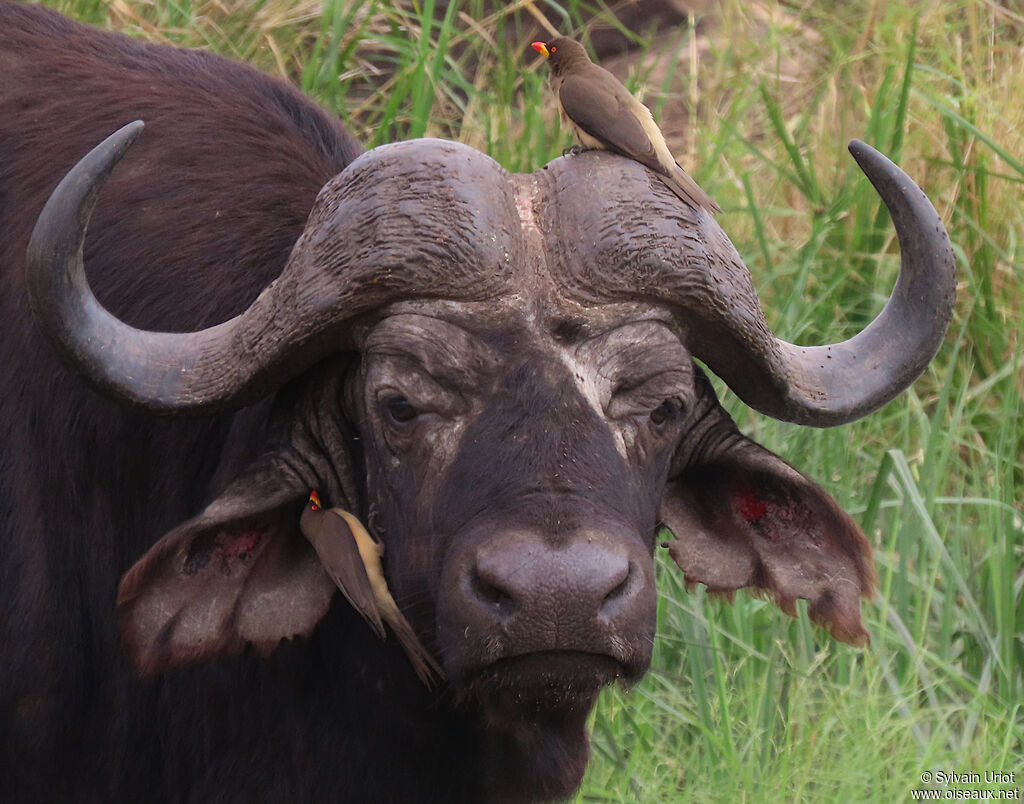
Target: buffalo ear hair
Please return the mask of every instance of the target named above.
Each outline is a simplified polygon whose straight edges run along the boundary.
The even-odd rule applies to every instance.
[[[835,639],[859,646],[870,642],[860,618],[860,599],[873,592],[875,578],[869,543],[857,525],[824,490],[773,453],[742,436],[708,462],[692,465],[670,480],[663,500],[662,519],[675,538],[665,544],[684,575],[688,589],[701,582],[712,592],[730,596],[737,589],[746,588],[765,595],[793,617],[797,598],[808,600],[811,620],[827,629]]]
[[[313,548],[299,531],[299,518],[309,490],[280,483],[280,473],[270,481],[257,473],[242,476],[198,516],[167,533],[127,573],[119,586],[118,603],[122,644],[143,675],[154,675],[171,668],[238,653],[248,645],[268,655],[283,639],[308,635],[326,613],[337,588],[325,572]]]

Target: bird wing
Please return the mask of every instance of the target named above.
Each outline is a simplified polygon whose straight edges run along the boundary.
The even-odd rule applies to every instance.
[[[337,508],[325,510],[312,502],[306,506],[300,520],[300,529],[313,546],[326,570],[345,597],[382,639],[386,638],[385,621],[398,638],[421,681],[429,688],[433,688],[439,678],[445,677],[442,668],[423,645],[395,602],[388,588],[381,564],[382,548],[352,514]]]
[[[351,605],[359,612],[380,638],[385,638],[385,630],[377,606],[373,588],[355,538],[346,520],[333,510],[323,510],[308,504],[300,519],[300,529],[313,546],[328,574]]]
[[[559,88],[559,100],[565,113],[575,125],[612,151],[637,161],[660,175],[666,186],[683,201],[696,208],[701,207],[714,214],[721,211],[719,206],[676,162],[669,151],[648,109],[630,95],[610,73],[594,65],[592,69],[566,76]],[[656,137],[663,150],[665,162],[659,159],[657,148],[652,137]],[[652,136],[644,127],[641,116],[655,129]]]
[[[599,80],[600,74],[591,75],[589,70],[582,74],[572,74],[565,77],[559,89],[559,101],[566,115],[586,133],[603,143],[608,149],[630,158],[658,172],[663,172],[651,139],[631,109],[629,103],[608,90],[606,81]],[[595,69],[602,70],[617,86],[621,86],[615,77],[595,65]],[[632,101],[637,102],[622,88],[623,93]]]
[[[670,172],[661,176],[662,180],[670,190],[685,202],[695,207],[702,207],[713,214],[721,213],[721,207],[676,163]]]
[[[420,679],[429,689],[433,688],[438,678],[444,678],[443,670],[419,639],[411,625],[402,613],[390,592],[382,567],[383,544],[377,542],[353,515],[339,509],[332,509],[346,521],[356,542],[376,600],[376,609],[382,619],[397,636]]]

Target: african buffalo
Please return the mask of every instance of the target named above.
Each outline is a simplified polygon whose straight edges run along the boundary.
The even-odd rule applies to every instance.
[[[239,64],[88,29],[41,8],[0,2],[0,311],[5,377],[0,403],[0,644],[0,796],[13,801],[317,802],[540,801],[567,796],[578,786],[587,760],[586,718],[601,687],[615,679],[636,680],[649,665],[655,620],[653,560],[660,524],[672,530],[671,553],[687,577],[715,591],[760,589],[788,611],[803,597],[813,619],[842,641],[863,642],[858,602],[874,582],[867,539],[820,487],[737,431],[693,357],[700,358],[753,407],[779,419],[820,426],[844,423],[882,406],[914,380],[940,345],[953,305],[953,262],[943,226],[928,201],[900,170],[862,143],[851,149],[892,213],[904,257],[896,290],[880,317],[850,341],[810,349],[772,336],[740,257],[713,218],[682,203],[639,164],[603,152],[560,158],[530,175],[512,175],[471,147],[437,140],[404,141],[364,153],[340,125],[290,88]],[[330,505],[352,512],[384,543],[389,589],[447,678],[428,690],[394,639],[381,641],[342,598],[298,522],[312,489]]]

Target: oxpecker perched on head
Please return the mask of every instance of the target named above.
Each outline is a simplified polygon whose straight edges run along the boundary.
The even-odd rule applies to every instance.
[[[615,76],[592,62],[582,44],[568,38],[562,37],[546,42],[533,42],[532,47],[547,59],[550,67],[550,83],[563,117],[582,146],[592,149],[606,149],[635,160],[657,173],[664,183],[683,201],[696,208],[702,208],[712,213],[721,212],[720,208],[677,163],[649,109],[634,97]]]

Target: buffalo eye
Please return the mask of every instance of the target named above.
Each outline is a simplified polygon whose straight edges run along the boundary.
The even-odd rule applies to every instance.
[[[649,414],[650,421],[656,426],[661,426],[671,418],[675,410],[675,406],[673,402],[666,400]]]
[[[418,414],[417,409],[404,397],[393,397],[384,402],[384,406],[388,416],[394,422],[400,424],[405,424],[415,419]]]

